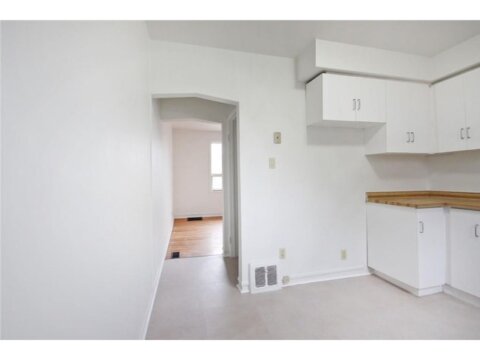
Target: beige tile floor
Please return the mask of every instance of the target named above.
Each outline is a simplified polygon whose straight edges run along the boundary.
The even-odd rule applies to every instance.
[[[367,276],[287,287],[279,291],[260,294],[240,294],[235,287],[237,272],[235,259],[224,259],[220,255],[196,258],[167,260],[161,278],[148,332],[147,339],[480,339],[480,308],[472,306],[445,294],[440,294],[418,298],[374,276]]]

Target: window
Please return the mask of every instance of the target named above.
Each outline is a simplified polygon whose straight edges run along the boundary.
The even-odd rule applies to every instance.
[[[214,191],[222,191],[223,189],[222,163],[222,143],[212,143],[211,146],[211,189]]]

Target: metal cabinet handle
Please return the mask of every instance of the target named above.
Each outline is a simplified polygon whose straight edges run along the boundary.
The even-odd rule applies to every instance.
[[[412,136],[412,143],[416,142],[415,141],[415,133],[413,132],[411,132]]]
[[[405,142],[410,143],[411,142],[410,133],[411,132],[406,132],[407,136],[407,141]]]
[[[358,103],[358,107],[357,110],[360,110],[361,108],[361,99],[357,99]]]
[[[470,127],[467,127],[466,129],[466,133],[467,139],[471,139],[470,132]]]
[[[419,232],[422,233],[424,233],[424,223],[423,221],[419,221],[420,228]]]
[[[466,129],[462,128],[460,130],[460,136],[461,140],[464,140],[465,139],[464,130]]]
[[[353,111],[357,110],[356,109],[356,99],[353,99]]]
[[[477,239],[479,236],[478,232],[479,224],[476,224],[474,228],[474,234]]]

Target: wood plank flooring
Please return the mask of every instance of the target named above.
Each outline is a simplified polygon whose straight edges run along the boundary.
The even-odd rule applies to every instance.
[[[174,226],[167,253],[167,259],[172,259],[172,252],[180,252],[180,258],[216,255],[221,255],[223,252],[223,217],[207,217],[202,220],[196,221],[187,221],[187,219],[175,219]]]

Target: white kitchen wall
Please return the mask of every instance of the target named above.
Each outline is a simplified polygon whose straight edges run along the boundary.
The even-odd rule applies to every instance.
[[[257,259],[277,258],[279,246],[287,249],[284,271],[298,282],[335,272],[361,271],[366,267],[365,191],[425,189],[429,187],[427,158],[415,156],[364,156],[362,130],[305,128],[304,85],[295,82],[294,61],[290,59],[163,42],[151,42],[150,73],[144,24],[132,22],[10,22],[3,24],[2,37],[2,255],[2,335],[7,338],[137,338],[143,335],[171,229],[172,217],[171,127],[160,122],[155,103],[152,111],[150,94],[202,94],[239,103],[239,125],[242,280],[246,286],[248,263]],[[281,131],[283,143],[275,146],[272,140],[273,131]],[[277,169],[268,169],[268,157],[276,157]],[[340,249],[348,249],[348,260],[340,260]]]
[[[0,155],[0,339],[2,339],[2,310],[1,312],[2,306],[2,220],[1,222],[2,216],[2,205],[1,207],[2,199],[2,188],[1,184],[2,174],[1,175],[2,168],[1,153]],[[4,22],[0,21],[0,151],[2,147],[1,135],[2,123],[2,28]]]
[[[286,259],[282,264],[286,273],[296,282],[312,280],[330,272],[353,271],[362,272],[366,265],[365,191],[426,189],[429,185],[425,158],[416,156],[368,157],[364,156],[363,135],[362,130],[336,129],[307,129],[305,121],[305,96],[304,85],[295,82],[294,60],[190,45],[151,41],[151,90],[153,94],[188,94],[195,93],[239,102],[239,125],[241,232],[242,246],[241,281],[245,287],[248,277],[248,263],[258,259],[277,259],[279,247],[286,247]],[[273,131],[281,131],[283,144],[279,145],[272,144]],[[273,170],[268,168],[268,157],[276,157],[277,168]],[[348,260],[340,260],[340,249],[348,249]]]
[[[439,154],[428,157],[428,165],[430,173],[430,186],[432,190],[446,190],[457,191],[480,192],[480,149],[473,151],[469,151],[446,154]]]
[[[145,25],[139,22],[6,22],[2,30],[2,211],[2,307],[3,337],[10,338],[133,339],[143,335],[157,269],[154,241],[152,237],[151,126],[150,111],[151,103],[148,91],[148,46]]]
[[[173,129],[173,175],[174,179],[173,194],[173,200],[174,216],[177,218],[192,216],[221,216],[223,213],[223,191],[211,191],[211,185],[210,162],[210,147],[211,143],[222,143],[222,135],[221,131],[209,131],[182,129]]]

